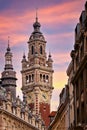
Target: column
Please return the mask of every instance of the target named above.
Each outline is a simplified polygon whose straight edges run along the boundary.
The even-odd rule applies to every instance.
[[[87,123],[87,68],[85,68],[83,72],[84,85],[84,115],[85,123]]]
[[[85,34],[84,39],[84,53],[87,53],[87,36]]]

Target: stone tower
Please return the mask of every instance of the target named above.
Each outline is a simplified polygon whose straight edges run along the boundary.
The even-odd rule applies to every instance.
[[[41,26],[38,20],[37,16],[36,15],[36,20],[34,24],[33,25],[34,30],[31,35],[28,42],[28,49],[29,47],[28,56],[28,60],[26,60],[26,58],[25,54],[23,55],[22,64],[22,72],[21,70],[22,76],[22,89],[23,93],[26,93],[27,99],[27,101],[29,105],[31,110],[35,110],[35,112],[37,115],[40,114],[46,125],[47,127],[49,123],[49,119],[48,117],[50,113],[50,104],[51,98],[53,87],[53,64],[52,66],[53,62],[50,52],[47,60],[46,53],[46,42],[44,37],[40,30],[40,26]]]
[[[2,80],[2,87],[4,87],[8,93],[8,91],[10,91],[12,95],[13,100],[15,100],[16,96],[16,79],[17,81],[16,77],[16,73],[13,69],[12,60],[12,55],[11,50],[9,46],[9,42],[8,44],[7,51],[5,54],[5,67],[3,72],[2,73],[1,82]]]

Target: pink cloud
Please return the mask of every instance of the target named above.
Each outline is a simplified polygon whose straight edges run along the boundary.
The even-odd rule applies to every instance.
[[[54,111],[52,110],[57,110],[59,103],[59,96],[58,96],[60,93],[62,89],[63,88],[55,88],[53,91],[52,95],[51,104],[51,110]]]
[[[61,4],[54,6],[43,9],[41,9],[39,14],[40,14],[41,19],[43,22],[48,24],[49,22],[49,24],[52,23],[58,23],[56,24],[60,23],[62,24],[63,23],[70,22],[71,21],[72,23],[72,19],[74,22],[75,18],[77,20],[79,16],[79,11],[81,10],[82,4],[81,4],[83,0],[79,1],[72,1]],[[55,27],[55,24],[54,25]]]
[[[34,21],[34,17],[35,15],[33,11],[25,10],[24,13],[19,16],[20,15],[15,16],[17,15],[12,16],[9,14],[10,12],[10,10],[6,11],[3,11],[5,12],[1,14],[0,19],[0,35],[1,33],[0,38],[6,40],[7,40],[7,36],[10,35],[16,36],[15,41],[14,39],[15,43],[13,44],[17,44],[19,39],[19,43],[20,43],[25,40],[26,40],[23,34],[20,34],[21,31],[25,31],[24,32],[29,30],[29,32],[32,32],[32,25]],[[66,3],[60,4],[55,6],[47,7],[40,9],[38,13],[39,13],[39,16],[38,16],[41,22],[41,23],[46,24],[51,27],[52,25],[52,27],[57,25],[58,26],[63,23],[67,23],[71,21],[71,22],[78,18],[79,16],[79,11],[81,7],[81,4],[82,0],[81,2],[77,1],[72,1],[71,3],[71,1]],[[57,35],[57,37],[61,37],[64,36],[60,34],[59,36]],[[55,38],[56,36],[56,35],[54,36],[51,35],[52,38]],[[12,10],[11,10],[12,13],[14,11]],[[16,34],[17,32],[17,36]]]
[[[53,60],[56,61],[53,63],[58,64],[63,64],[65,62],[69,62],[71,58],[70,57],[69,53],[53,53],[52,58],[53,56]],[[58,61],[58,59],[59,59],[59,60]]]
[[[25,10],[22,14],[18,15],[17,14],[12,16],[12,14],[9,14],[14,12],[14,10],[10,10],[6,11],[2,12],[4,13],[0,13],[0,39],[6,41],[7,43],[7,38],[9,34],[11,37],[11,46],[22,45],[22,47],[24,47],[22,43],[24,43],[25,44],[28,40],[28,36],[26,35],[31,34],[31,33],[33,29],[32,25],[35,20],[35,12],[31,10]],[[46,27],[55,29],[61,26],[61,29],[63,24],[75,23],[76,24],[79,20],[80,13],[78,13],[82,11],[82,4],[84,4],[84,0],[75,0],[65,3],[53,6],[45,7],[46,8],[39,9],[38,14],[39,20],[42,26],[46,26]],[[62,89],[67,82],[67,79],[66,72],[65,68],[62,68],[62,70],[54,72],[54,75],[53,84],[55,88],[55,90]],[[69,37],[73,37],[73,33],[72,32],[68,33],[62,33],[62,30],[60,34],[60,32],[58,33],[46,34],[46,39],[48,43],[48,40],[50,45],[51,45],[54,43],[55,46],[56,41],[59,45],[58,39],[64,39]],[[53,60],[55,64],[64,64],[64,62],[68,62],[70,61],[70,57],[69,53],[59,52],[61,53],[53,53],[52,56]],[[16,61],[17,62],[15,70],[18,70],[21,64],[21,57],[20,50],[15,53],[14,55],[14,61]],[[17,71],[17,76],[18,80],[17,82],[18,86],[17,91],[17,95],[20,94],[21,96],[21,90],[20,92],[21,84],[21,75],[20,73],[21,67],[18,73]],[[56,106],[57,101],[54,101],[56,99],[53,99],[53,106],[54,105]],[[24,46],[28,47],[27,44]],[[0,46],[1,48],[1,44],[0,42]],[[0,55],[1,56],[2,56],[1,52]],[[65,30],[68,31],[68,30],[69,29]],[[58,96],[57,93],[56,96]],[[63,46],[65,43],[64,41],[64,43]],[[54,108],[56,108],[55,106]],[[55,68],[54,69],[55,71]]]
[[[72,38],[74,33],[70,32],[63,33],[62,31],[62,33],[50,34],[46,34],[45,40],[46,38],[47,42],[50,41],[54,41],[49,43],[51,44],[55,44],[57,41],[57,44],[61,44],[59,43],[59,39],[63,39],[62,40],[66,38]]]

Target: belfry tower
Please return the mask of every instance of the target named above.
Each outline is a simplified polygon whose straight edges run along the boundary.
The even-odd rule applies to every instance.
[[[16,98],[16,82],[17,78],[16,77],[16,73],[13,69],[12,60],[12,55],[11,50],[9,46],[9,41],[8,43],[7,52],[5,54],[5,67],[3,72],[2,73],[2,78],[1,76],[2,83],[2,87],[4,87],[8,93],[8,91],[10,91],[13,99],[14,101]]]
[[[47,127],[49,123],[49,117],[48,117],[50,113],[50,104],[51,98],[53,87],[53,68],[53,61],[51,57],[51,56],[50,52],[47,60],[46,53],[46,42],[44,37],[40,30],[40,26],[41,26],[38,20],[37,16],[36,15],[36,20],[34,24],[33,25],[34,30],[31,35],[28,42],[28,46],[29,50],[28,55],[28,60],[26,60],[26,58],[25,54],[23,55],[22,64],[22,72],[21,70],[22,76],[22,89],[23,93],[26,93],[27,99],[27,101],[29,105],[31,110],[34,110],[37,115],[40,114],[46,125]]]

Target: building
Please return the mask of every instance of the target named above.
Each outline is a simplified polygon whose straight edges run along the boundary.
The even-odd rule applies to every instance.
[[[73,89],[73,85],[71,81],[72,80],[73,72],[73,62],[71,61],[68,67],[66,73],[67,71],[67,75],[69,78],[68,79],[69,93],[69,128],[72,128],[74,124],[74,98]]]
[[[41,26],[38,20],[38,19],[36,15],[36,20],[34,24],[33,23],[34,30],[31,35],[28,42],[28,50],[29,48],[28,54],[28,58],[27,60],[25,54],[23,55],[22,64],[22,71],[21,69],[22,77],[22,87],[23,97],[23,101],[21,101],[19,97],[20,96],[16,97],[16,82],[17,78],[16,77],[16,73],[13,68],[12,59],[12,53],[9,44],[9,40],[7,50],[5,54],[5,65],[4,70],[1,75],[0,84],[0,130],[17,130],[15,129],[22,130],[46,130],[46,128],[49,124],[50,122],[49,116],[50,112],[50,102],[52,94],[53,86],[52,79],[53,81],[53,62],[50,52],[48,57],[47,59],[46,50],[46,42],[44,37],[40,30],[40,26]]]
[[[38,19],[36,16],[36,20],[34,24],[33,23],[34,30],[31,35],[28,42],[28,46],[29,50],[28,54],[28,58],[27,61],[25,55],[23,56],[22,65],[22,72],[21,70],[22,76],[22,89],[23,93],[25,93],[27,97],[27,101],[31,110],[33,110],[34,109],[36,114],[38,115],[40,113],[42,118],[45,122],[45,123],[47,127],[50,122],[49,117],[48,117],[50,113],[50,104],[51,98],[53,87],[52,79],[53,79],[53,61],[51,57],[51,55],[50,53],[47,60],[46,56],[46,42],[44,37],[40,30],[40,26],[41,26],[39,22],[38,23]]]
[[[2,87],[6,89],[7,93],[9,91],[11,91],[13,100],[15,100],[16,96],[16,82],[17,78],[16,77],[16,73],[13,68],[12,61],[12,54],[9,46],[9,42],[8,44],[7,51],[6,50],[5,57],[5,67],[3,72],[2,73],[1,82],[2,80]]]
[[[68,130],[69,126],[69,89],[67,84],[65,87],[66,88],[63,88],[60,94],[60,103],[58,109],[54,118],[50,124],[48,128],[48,130]]]
[[[86,0],[85,6],[85,10],[83,10],[79,19],[79,23],[76,25],[75,32],[75,39],[74,50],[71,51],[71,55],[73,64],[73,73],[71,81],[72,85],[73,83],[74,100],[74,129],[78,129],[76,128],[81,127],[83,129],[85,129],[87,126],[87,2]]]

